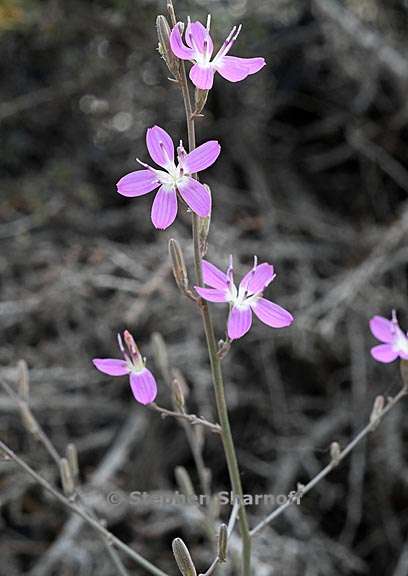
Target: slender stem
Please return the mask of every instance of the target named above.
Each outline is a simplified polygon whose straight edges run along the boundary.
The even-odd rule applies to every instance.
[[[250,576],[251,552],[251,537],[243,497],[243,493],[238,464],[230,426],[228,412],[225,397],[222,370],[213,326],[207,302],[200,299],[199,303],[206,337],[217,406],[218,416],[222,431],[221,432],[230,480],[234,494],[240,502],[239,523],[243,546],[242,553],[242,576]],[[189,149],[190,153],[196,146],[194,117],[192,111],[191,101],[184,62],[181,61],[180,85],[185,108],[188,134]],[[203,286],[202,267],[202,261],[199,238],[199,217],[193,213],[193,228],[194,262],[197,285]],[[170,2],[170,13],[174,24],[172,6]]]
[[[299,503],[300,499],[310,491],[338,465],[370,432],[374,431],[385,415],[404,397],[408,394],[408,387],[404,386],[396,396],[389,399],[387,405],[377,414],[370,421],[349,443],[338,455],[335,460],[333,460],[303,487],[286,500],[286,502],[277,508],[262,521],[251,530],[251,536],[254,536],[277,517],[281,515],[285,510],[296,502]]]
[[[22,399],[4,380],[0,380],[0,384],[6,392],[17,404],[24,420],[30,431],[33,435],[44,447],[55,463],[60,471],[62,459],[54,445],[42,428],[36,417],[32,411],[27,401]],[[117,569],[120,576],[130,576],[118,555],[117,551],[113,549],[105,537],[97,533],[113,563]],[[85,511],[89,513],[96,521],[98,519],[91,509],[89,509],[81,499],[82,505]],[[75,495],[79,496],[78,491]]]
[[[171,416],[188,422],[192,425],[198,425],[202,426],[215,433],[220,434],[221,430],[220,426],[202,418],[201,418],[194,414],[190,414],[183,412],[179,412],[170,410],[157,405],[156,403],[152,403],[148,406],[152,409],[160,413],[164,417]]]
[[[72,502],[56,489],[46,480],[14,453],[7,445],[0,441],[0,450],[26,472],[40,485],[57,499],[61,503],[67,508],[79,516],[91,527],[105,538],[117,548],[121,550],[149,573],[155,576],[168,576],[168,574],[152,564],[109,531],[97,520],[93,518],[78,505]]]

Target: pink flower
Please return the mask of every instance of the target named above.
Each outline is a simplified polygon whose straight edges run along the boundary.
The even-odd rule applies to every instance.
[[[157,125],[147,130],[146,139],[147,147],[152,160],[164,170],[154,168],[138,160],[146,169],[132,172],[121,178],[117,184],[117,189],[120,194],[129,197],[142,196],[160,187],[153,201],[151,216],[154,226],[159,229],[165,229],[171,225],[176,218],[177,210],[177,191],[194,213],[201,217],[209,216],[211,209],[211,195],[205,186],[191,176],[209,167],[216,161],[221,149],[217,141],[208,141],[187,154],[181,142],[177,150],[177,166],[174,161],[175,152],[173,142],[169,134]]]
[[[371,349],[371,354],[375,360],[384,363],[389,363],[400,357],[401,359],[408,360],[408,339],[406,334],[400,328],[397,320],[395,311],[392,312],[392,321],[380,316],[374,316],[369,323],[372,334],[383,344],[375,346]]]
[[[234,285],[232,258],[230,256],[230,263],[226,274],[212,264],[204,260],[202,261],[203,280],[211,288],[194,287],[201,297],[211,302],[229,302],[230,308],[227,329],[229,338],[233,340],[241,337],[249,331],[252,323],[252,311],[263,322],[271,327],[278,328],[289,326],[294,320],[293,316],[286,310],[278,305],[263,298],[263,291],[272,281],[275,277],[273,266],[267,263],[257,264],[257,257],[254,258],[254,266],[242,279],[238,288]]]
[[[210,15],[207,20],[207,28],[198,21],[188,23],[185,35],[185,45],[181,35],[179,22],[172,30],[170,40],[171,49],[176,56],[183,60],[191,60],[194,64],[189,75],[192,82],[199,89],[207,90],[212,89],[215,71],[219,73],[223,78],[232,82],[240,81],[260,70],[266,63],[263,57],[251,58],[240,58],[227,55],[241,31],[242,26],[234,27],[218,52],[212,60],[213,48],[213,42],[209,33],[210,25]]]
[[[126,330],[124,334],[126,349],[123,344],[120,334],[118,334],[118,340],[120,349],[124,357],[124,360],[118,359],[100,359],[96,358],[92,360],[96,368],[100,371],[111,376],[120,376],[129,374],[130,384],[135,399],[139,402],[144,405],[151,403],[155,400],[157,393],[157,385],[153,374],[146,368],[142,357],[137,347],[131,334]]]

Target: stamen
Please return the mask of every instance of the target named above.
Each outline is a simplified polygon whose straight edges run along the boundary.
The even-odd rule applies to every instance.
[[[242,28],[242,25],[239,25],[238,28],[234,26],[217,54],[214,60],[221,58],[227,54],[238,37]]]
[[[211,19],[211,14],[208,14],[207,19],[206,27],[208,32],[210,31]]]
[[[117,336],[118,344],[120,349],[122,353],[126,356],[126,354],[122,339],[120,333],[118,333]]]

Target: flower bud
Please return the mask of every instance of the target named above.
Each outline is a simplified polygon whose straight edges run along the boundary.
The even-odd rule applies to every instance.
[[[172,545],[173,553],[179,569],[182,575],[183,576],[198,576],[190,554],[187,547],[181,538],[174,538]]]
[[[69,498],[71,498],[75,491],[75,487],[73,478],[69,464],[67,458],[62,458],[60,464],[60,473],[63,490],[64,494]]]
[[[401,359],[400,364],[400,371],[404,389],[408,389],[408,360]]]
[[[169,25],[165,16],[159,15],[156,20],[156,25],[158,37],[158,49],[160,54],[166,63],[169,70],[175,78],[178,78],[180,69],[179,61],[172,51],[170,44],[170,36],[171,30]]]
[[[21,403],[19,407],[22,420],[23,424],[29,433],[36,435],[39,431],[39,427],[37,422],[31,412],[27,404]]]
[[[29,402],[29,376],[27,364],[24,360],[19,360],[17,370],[18,368],[18,389],[19,395],[22,400],[27,403]]]
[[[207,101],[208,93],[210,91],[197,88],[196,87],[195,94],[195,106],[194,115],[199,115],[202,111],[204,108]]]
[[[198,232],[199,234],[199,238],[200,252],[202,257],[206,256],[208,245],[207,241],[211,222],[211,215],[199,219],[199,228]],[[208,191],[211,195],[211,191],[208,185],[204,184],[204,186]]]
[[[175,477],[179,488],[183,494],[187,497],[191,497],[195,495],[193,485],[190,477],[186,469],[180,465],[175,468]]]
[[[183,387],[184,389],[183,383],[183,379],[181,373],[175,371],[176,373],[173,378],[171,385],[172,385],[172,389],[173,403],[176,409],[182,412],[184,411],[185,403],[185,397]],[[181,377],[182,381],[179,381]]]
[[[169,384],[170,376],[169,378],[170,368],[167,347],[165,342],[161,334],[157,332],[152,334],[151,341],[153,356],[156,364],[159,368],[164,379]]]
[[[222,524],[219,528],[218,537],[218,558],[221,563],[226,562],[227,558],[228,536],[228,529],[226,524]]]
[[[332,442],[330,446],[330,450],[331,462],[334,466],[337,466],[339,462],[340,458],[341,451],[340,446],[338,442]]]
[[[169,239],[169,251],[172,267],[173,274],[177,285],[182,292],[186,291],[188,287],[188,280],[187,269],[185,263],[183,254],[180,246],[176,239]]]
[[[381,416],[384,407],[385,401],[383,396],[379,394],[375,399],[370,417],[370,424],[373,424],[378,423],[379,419]]]
[[[67,447],[66,452],[66,456],[72,475],[74,479],[77,479],[79,475],[78,455],[76,447],[73,443],[69,443]]]

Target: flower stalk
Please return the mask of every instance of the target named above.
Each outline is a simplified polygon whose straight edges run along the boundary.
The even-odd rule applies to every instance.
[[[201,299],[199,303],[206,339],[211,368],[212,379],[214,387],[219,423],[221,427],[221,433],[232,490],[241,503],[239,514],[239,525],[242,541],[242,576],[250,576],[251,570],[251,539],[248,521],[243,498],[243,492],[237,458],[230,425],[225,395],[221,361],[218,354],[218,347],[211,317],[207,302]],[[195,149],[196,145],[195,124],[184,61],[181,61],[179,82],[182,93],[186,116],[189,152]],[[200,236],[200,218],[193,212],[192,219],[192,225],[194,256],[194,264],[197,286],[203,286],[202,259]],[[168,7],[173,26],[177,23],[172,2],[169,0]]]

